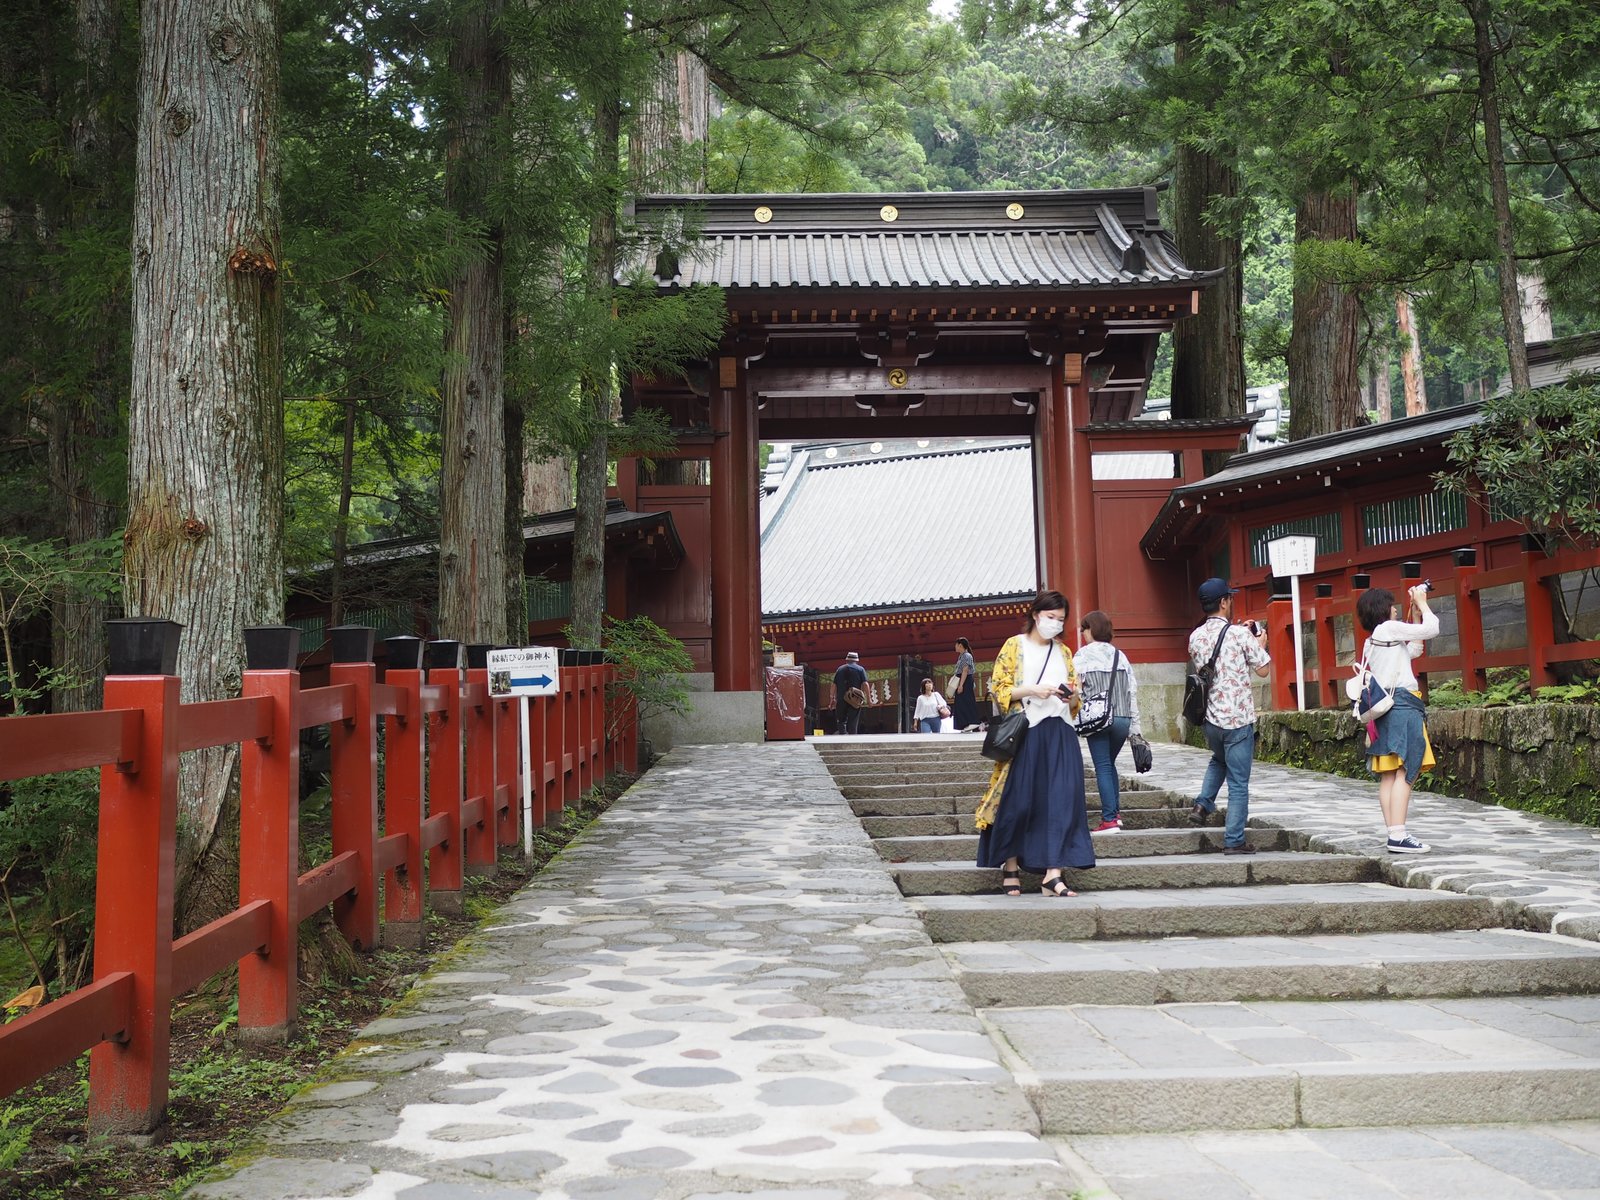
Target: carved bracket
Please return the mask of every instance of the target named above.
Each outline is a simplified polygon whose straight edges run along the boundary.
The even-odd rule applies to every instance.
[[[911,367],[931,356],[937,348],[938,330],[936,326],[928,325],[913,326],[901,321],[875,329],[861,330],[857,335],[860,354],[881,367]]]

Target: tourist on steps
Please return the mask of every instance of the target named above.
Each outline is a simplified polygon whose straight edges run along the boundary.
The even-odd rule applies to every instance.
[[[954,646],[957,656],[950,688],[952,695],[953,725],[957,732],[974,732],[982,722],[977,708],[975,663],[968,640],[962,637],[956,639]]]
[[[1208,690],[1204,734],[1212,755],[1189,818],[1193,824],[1204,826],[1216,809],[1216,800],[1224,780],[1229,788],[1224,840],[1224,854],[1253,854],[1255,849],[1246,838],[1249,786],[1253,763],[1256,715],[1250,673],[1266,677],[1271,660],[1266,650],[1266,629],[1251,622],[1249,627],[1232,623],[1234,592],[1224,579],[1210,578],[1198,587],[1198,598],[1206,620],[1191,633],[1188,646],[1190,658],[1198,668],[1215,658],[1214,681]]]
[[[867,673],[860,665],[858,652],[851,651],[846,654],[846,661],[837,668],[834,677],[836,712],[836,734],[859,734],[861,711],[866,699]]]
[[[1357,601],[1357,618],[1369,634],[1362,656],[1374,681],[1394,698],[1391,709],[1375,720],[1376,734],[1369,747],[1369,767],[1380,779],[1379,799],[1387,834],[1387,850],[1397,854],[1426,852],[1429,846],[1408,834],[1406,822],[1414,782],[1419,773],[1435,765],[1424,719],[1425,710],[1411,660],[1424,654],[1424,642],[1440,634],[1440,621],[1427,602],[1428,583],[1414,585],[1408,592],[1415,621],[1402,621],[1393,593],[1386,589],[1368,589]]]
[[[934,687],[934,681],[930,678],[924,678],[921,682],[921,691],[917,698],[913,717],[918,733],[940,733],[941,720],[950,711],[944,697]]]
[[[1141,736],[1136,680],[1127,657],[1113,644],[1114,625],[1106,613],[1095,610],[1083,615],[1079,623],[1080,645],[1074,664],[1083,694],[1090,696],[1109,693],[1112,718],[1104,729],[1084,739],[1094,766],[1100,805],[1100,822],[1091,832],[1107,833],[1121,830],[1120,785],[1115,762],[1127,740]]]
[[[1002,891],[1009,896],[1021,896],[1020,868],[1042,873],[1042,893],[1057,897],[1075,896],[1062,877],[1063,868],[1086,869],[1096,865],[1086,814],[1084,767],[1079,739],[1071,720],[1080,703],[1071,651],[1060,640],[1068,614],[1068,602],[1058,591],[1040,591],[1030,605],[1023,633],[1007,640],[997,655],[992,688],[1001,713],[1019,704],[1027,714],[1029,729],[1011,762],[996,765],[975,816],[980,833],[977,862],[980,867],[1003,867]]]

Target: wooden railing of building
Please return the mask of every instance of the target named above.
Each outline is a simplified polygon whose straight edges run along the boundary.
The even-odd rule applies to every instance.
[[[111,661],[102,711],[0,719],[0,782],[89,767],[100,769],[93,981],[0,1028],[0,1098],[90,1051],[89,1124],[93,1132],[143,1133],[159,1125],[167,1105],[171,1000],[238,964],[238,1030],[243,1040],[282,1041],[297,1021],[296,937],[300,922],[326,908],[352,946],[422,945],[427,908],[460,911],[464,875],[494,872],[499,846],[516,846],[525,829],[516,699],[489,696],[486,646],[463,647],[456,641],[386,640],[387,668],[379,683],[371,628],[335,627],[328,686],[303,690],[296,669],[299,630],[284,625],[246,630],[246,670],[239,698],[181,704],[175,666],[180,627],[169,621],[113,621]],[[637,711],[598,652],[565,651],[558,695],[530,700],[530,829],[544,825],[614,771],[636,771]],[[240,896],[235,910],[179,938],[172,934],[179,756],[188,750],[240,745]],[[328,861],[300,873],[300,731],[319,726],[329,730],[332,848]]]
[[[1459,672],[1464,690],[1483,691],[1486,670],[1518,666],[1528,669],[1530,689],[1555,684],[1555,667],[1561,663],[1600,658],[1600,640],[1557,642],[1553,583],[1559,575],[1600,568],[1600,549],[1570,550],[1551,556],[1526,544],[1518,562],[1491,570],[1479,569],[1476,549],[1456,550],[1452,574],[1430,578],[1438,595],[1454,595],[1459,651],[1448,655],[1427,653],[1412,664],[1421,680],[1431,673]],[[1352,672],[1350,664],[1337,662],[1335,624],[1341,616],[1354,621],[1356,600],[1370,585],[1390,588],[1404,608],[1404,589],[1418,580],[1420,562],[1391,562],[1356,572],[1338,583],[1316,583],[1313,598],[1302,597],[1302,622],[1315,632],[1315,666],[1308,661],[1305,671],[1306,707],[1348,707],[1345,684]],[[1481,597],[1487,590],[1521,584],[1527,633],[1524,647],[1490,650],[1485,647]],[[1269,651],[1273,659],[1270,696],[1274,709],[1295,709],[1292,609],[1289,599],[1274,599],[1268,606]],[[1357,621],[1354,626],[1357,654],[1366,635]]]

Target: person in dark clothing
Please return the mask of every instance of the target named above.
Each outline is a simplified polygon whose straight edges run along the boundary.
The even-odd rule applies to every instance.
[[[858,653],[852,651],[847,653],[846,660],[836,671],[834,677],[836,705],[836,732],[840,734],[859,734],[861,708],[846,701],[846,694],[850,688],[859,688],[865,691],[867,676],[865,670],[860,666]]]
[[[952,682],[950,686],[955,730],[959,732],[975,731],[981,723],[976,700],[976,676],[974,659],[968,639],[956,638],[955,647],[957,655]]]

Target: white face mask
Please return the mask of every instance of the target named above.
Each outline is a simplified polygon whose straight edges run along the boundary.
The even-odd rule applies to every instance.
[[[1056,618],[1041,616],[1036,620],[1036,630],[1041,637],[1047,640],[1053,639],[1060,635],[1064,628],[1064,622]]]

